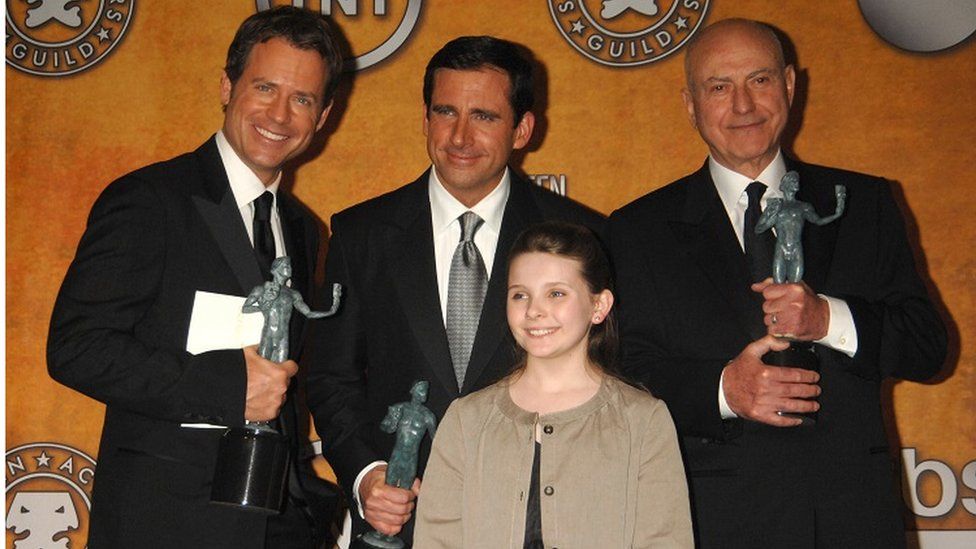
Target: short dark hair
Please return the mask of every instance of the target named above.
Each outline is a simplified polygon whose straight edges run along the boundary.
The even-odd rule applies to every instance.
[[[328,70],[326,86],[323,92],[323,107],[331,103],[339,82],[339,77],[342,70],[342,58],[327,19],[322,15],[312,11],[290,6],[280,6],[273,9],[257,12],[246,19],[239,28],[228,50],[225,68],[226,75],[232,84],[236,84],[244,70],[253,46],[258,43],[263,43],[273,38],[282,38],[298,49],[316,51],[326,63]]]
[[[514,124],[518,125],[525,113],[531,110],[534,102],[533,77],[532,65],[522,47],[512,42],[489,36],[464,36],[452,40],[443,46],[430,60],[425,70],[423,92],[424,103],[429,109],[434,85],[434,74],[438,69],[471,70],[490,68],[503,72],[508,76],[510,83],[509,100],[514,113]]]
[[[528,253],[538,252],[550,254],[577,261],[580,266],[580,272],[591,293],[596,294],[606,290],[614,291],[610,262],[600,242],[591,230],[581,225],[559,221],[547,221],[530,226],[519,235],[513,244],[508,257],[509,267],[515,258]],[[592,325],[588,337],[587,354],[591,363],[600,367],[606,374],[617,374],[616,362],[619,344],[614,309],[612,307],[602,323]],[[524,367],[526,358],[524,349],[516,345],[517,364],[516,369]]]

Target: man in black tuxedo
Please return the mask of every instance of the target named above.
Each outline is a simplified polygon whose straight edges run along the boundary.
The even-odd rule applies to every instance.
[[[641,198],[611,214],[610,244],[617,277],[625,371],[667,402],[683,442],[699,546],[729,548],[900,547],[905,541],[891,455],[883,427],[879,388],[884,377],[923,380],[937,373],[945,357],[945,331],[917,274],[901,218],[887,183],[880,178],[803,163],[782,155],[780,141],[794,93],[795,69],[785,65],[780,41],[768,27],[749,20],[724,20],[704,29],[686,52],[687,89],[683,93],[690,120],[709,147],[709,158],[700,170]],[[753,225],[767,199],[782,196],[778,183],[787,170],[799,172],[799,197],[823,216],[835,211],[835,184],[847,187],[847,213],[829,225],[807,225],[803,236],[806,270],[803,282],[774,284],[769,277],[771,252],[751,270],[750,261],[760,250]],[[786,342],[777,335],[811,343],[820,362],[819,373],[795,367],[769,367],[760,360],[767,351],[784,349]],[[788,414],[818,411],[817,424],[805,427]]]
[[[305,462],[291,464],[285,509],[275,516],[209,503],[218,444],[224,430],[201,425],[240,426],[247,421],[279,420],[292,443],[292,457],[298,455],[295,402],[288,380],[298,371],[294,359],[276,364],[260,357],[254,347],[188,352],[191,318],[201,313],[203,292],[243,297],[269,277],[270,262],[277,256],[290,255],[293,265],[292,287],[308,296],[319,241],[315,219],[279,186],[284,163],[303,152],[327,118],[342,62],[325,18],[309,11],[288,7],[257,13],[243,22],[230,46],[220,88],[225,117],[222,129],[195,151],[136,171],[112,183],[97,200],[54,307],[48,344],[48,366],[52,378],[106,404],[88,546],[102,548],[313,548],[327,532],[311,520],[328,521],[328,495]],[[298,349],[304,319],[296,314],[291,325],[292,349]]]
[[[451,401],[487,385],[508,373],[514,362],[513,345],[506,321],[507,250],[520,231],[534,222],[553,218],[584,223],[599,230],[603,217],[527,181],[506,166],[512,151],[527,145],[534,127],[532,69],[515,44],[491,37],[461,37],[446,44],[429,62],[424,76],[424,131],[432,167],[411,184],[334,215],[326,267],[326,286],[338,282],[347,290],[338,316],[317,323],[311,344],[307,397],[326,457],[351,501],[355,532],[364,530],[363,518],[382,533],[395,534],[410,519],[419,482],[412,491],[384,485],[385,463],[393,446],[393,436],[381,433],[378,427],[389,405],[405,400],[414,380],[430,381],[428,406],[440,419]],[[431,443],[425,439],[420,452],[421,477]],[[463,281],[475,280],[480,289],[472,294]],[[400,536],[408,541],[412,534],[412,521]]]

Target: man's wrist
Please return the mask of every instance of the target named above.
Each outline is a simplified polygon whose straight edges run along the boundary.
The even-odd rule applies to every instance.
[[[831,348],[852,357],[856,353],[858,346],[858,336],[851,309],[845,300],[818,293],[819,298],[826,302],[829,309],[829,319],[825,336],[814,342]]]
[[[360,495],[360,489],[361,483],[367,473],[380,466],[387,465],[386,461],[378,460],[369,464],[361,470],[355,479],[353,485],[353,492],[352,496],[356,503],[357,509],[360,517],[364,519],[364,511]]]

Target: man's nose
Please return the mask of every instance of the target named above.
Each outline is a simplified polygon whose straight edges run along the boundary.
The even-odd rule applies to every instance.
[[[751,92],[745,87],[736,87],[733,94],[733,110],[737,113],[742,114],[750,112],[754,109],[755,105]]]
[[[452,129],[451,138],[451,143],[455,146],[462,147],[468,144],[470,139],[470,125],[465,116],[459,116],[456,121]]]

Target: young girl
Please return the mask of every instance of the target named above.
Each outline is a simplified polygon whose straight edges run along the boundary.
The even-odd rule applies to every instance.
[[[609,374],[617,347],[609,263],[594,235],[583,227],[549,221],[527,229],[515,242],[509,257],[508,321],[521,358],[514,372],[498,383],[454,402],[439,426],[419,496],[414,544],[418,548],[566,548],[693,547],[686,481],[672,421],[664,403]]]

